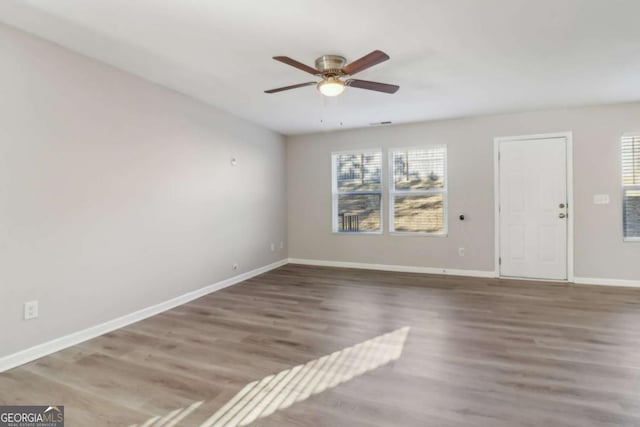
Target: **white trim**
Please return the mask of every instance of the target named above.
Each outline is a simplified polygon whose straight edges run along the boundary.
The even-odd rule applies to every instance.
[[[434,238],[448,237],[448,234],[437,233],[429,232],[399,232],[396,231],[392,232],[387,233],[392,236],[401,237],[436,237]]]
[[[615,279],[607,278],[593,278],[575,277],[573,282],[577,284],[592,285],[606,286],[629,287],[636,287],[640,288],[640,280]]]
[[[393,265],[347,262],[292,258],[288,258],[238,275],[160,303],[100,324],[0,358],[0,373],[72,346],[116,330],[184,304],[206,295],[236,284],[290,263],[304,265],[400,272],[461,276],[485,278],[499,278],[494,271],[472,270],[426,267]],[[574,277],[574,284],[627,287],[640,287],[640,280]]]
[[[567,229],[567,278],[566,282],[574,282],[574,221],[575,213],[573,171],[573,134],[569,131],[544,134],[524,135],[494,138],[494,261],[495,277],[500,277],[500,266],[499,262],[500,254],[500,225],[499,204],[500,200],[499,193],[500,186],[499,165],[499,148],[501,142],[557,138],[565,138],[566,144],[566,150],[567,202],[568,206],[567,211],[568,218]]]
[[[341,268],[363,269],[381,271],[433,274],[485,278],[495,278],[501,280],[510,280],[533,281],[552,283],[567,283],[567,281],[557,281],[545,279],[540,279],[509,277],[497,277],[493,271],[473,270],[443,268],[377,264],[322,260],[309,259],[289,258],[288,262],[293,264]],[[640,280],[610,279],[612,278],[594,278],[574,277],[573,283],[581,285],[615,286],[620,287],[636,287],[640,288]]]
[[[568,216],[567,267],[568,282],[574,282],[574,228],[575,211],[574,188],[574,172],[573,149],[573,135],[571,131],[564,133],[566,140],[567,181],[567,212]]]
[[[494,194],[493,193],[494,199],[494,271],[495,277],[500,277],[500,198],[500,153],[499,149],[500,145],[500,141],[498,138],[494,138]]]
[[[558,132],[539,134],[508,136],[497,137],[493,139],[501,142],[506,141],[534,140],[539,139],[545,139],[565,137],[566,138],[572,138],[572,133],[570,130],[565,132]]]
[[[288,263],[295,264],[343,268],[362,269],[384,271],[416,273],[461,276],[491,278],[495,278],[495,273],[491,271],[469,270],[429,267],[410,266],[349,262],[322,260],[306,259],[290,258]]]
[[[331,151],[331,153],[330,153],[332,157],[336,155],[349,155],[370,154],[374,154],[379,152],[382,153],[383,149],[382,147],[377,147],[373,148],[368,148],[348,150],[341,150]]]
[[[284,259],[221,281],[157,304],[80,331],[75,332],[32,347],[0,358],[0,373],[64,349],[137,322],[184,304],[211,293],[233,285],[287,264],[288,260]]]
[[[514,276],[501,276],[496,279],[504,280],[508,280],[528,282],[538,282],[553,283],[569,285],[571,283],[566,280],[549,279],[543,278],[520,277]]]
[[[343,231],[345,232],[337,231],[333,231],[332,234],[335,235],[379,235],[377,236],[385,234],[381,231],[368,231],[364,232],[354,231],[353,232],[349,231]]]

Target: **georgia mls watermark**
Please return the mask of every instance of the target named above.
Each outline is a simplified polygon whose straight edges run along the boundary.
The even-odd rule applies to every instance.
[[[0,427],[64,427],[64,406],[60,405],[53,406],[0,406]]]

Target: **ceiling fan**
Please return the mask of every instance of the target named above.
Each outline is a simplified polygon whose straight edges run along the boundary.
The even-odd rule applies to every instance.
[[[285,56],[276,56],[272,59],[284,63],[316,76],[322,77],[321,82],[309,82],[268,90],[264,92],[270,94],[287,90],[316,85],[318,89],[323,95],[331,97],[340,95],[346,86],[392,94],[398,91],[399,86],[395,85],[349,78],[344,80],[344,76],[350,76],[376,65],[389,59],[387,54],[379,50],[375,50],[361,58],[346,65],[346,59],[338,55],[325,55],[316,59],[315,64],[315,69],[311,67]]]

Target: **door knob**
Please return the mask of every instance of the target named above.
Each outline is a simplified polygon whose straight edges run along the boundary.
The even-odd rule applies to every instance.
[[[560,213],[559,215],[559,219],[560,218],[562,219],[566,217],[566,214],[564,213]]]
[[[560,203],[559,206],[559,208],[565,208],[565,204],[564,203]]]

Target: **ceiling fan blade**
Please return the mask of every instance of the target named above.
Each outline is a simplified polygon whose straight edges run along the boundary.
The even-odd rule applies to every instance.
[[[390,58],[387,54],[379,50],[376,50],[343,67],[342,72],[348,75],[353,75],[371,67],[387,60]]]
[[[308,83],[304,83],[283,87],[277,88],[269,90],[266,90],[265,93],[272,94],[270,93],[275,93],[288,90],[293,89],[304,87],[306,86],[317,85],[317,82],[306,82]]]
[[[370,90],[392,94],[398,91],[399,87],[398,85],[387,84],[383,83],[361,80],[351,79],[346,81],[347,85],[352,87]]]
[[[299,62],[286,56],[274,56],[273,59],[304,71],[314,75],[321,75],[320,71],[316,69]]]

